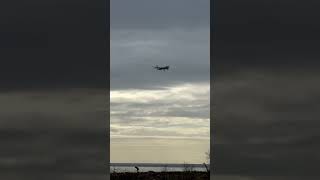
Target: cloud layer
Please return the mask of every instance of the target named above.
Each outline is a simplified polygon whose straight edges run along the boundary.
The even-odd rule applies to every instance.
[[[148,89],[144,90],[139,89],[119,90],[111,91],[110,119],[111,119],[110,129],[111,135],[111,159],[116,162],[123,161],[125,156],[127,160],[131,162],[153,162],[157,163],[162,162],[181,163],[188,161],[199,163],[205,162],[204,153],[208,150],[210,137],[209,130],[209,95],[210,91],[208,83],[201,83],[197,84],[185,84],[158,90],[152,90]],[[159,154],[166,152],[161,160],[157,158]],[[146,154],[141,154],[135,155],[136,152],[146,152]],[[198,142],[197,146],[193,142]],[[137,149],[132,152],[132,148]],[[191,149],[191,152],[185,149]]]
[[[111,157],[112,161],[173,162],[189,161],[202,163],[206,158],[202,157],[209,147],[209,37],[210,33],[209,26],[209,0],[196,1],[186,0],[177,0],[151,1],[141,0],[135,1],[122,0],[111,2],[111,72],[110,76],[111,94],[110,114],[111,122]],[[169,65],[171,70],[164,72],[156,71],[152,66],[160,66]],[[156,142],[158,149],[149,145]],[[192,145],[196,141],[200,143],[196,146]],[[136,143],[128,145],[127,141]],[[136,152],[146,152],[140,155]],[[161,153],[163,159],[158,158]]]
[[[214,137],[215,143],[212,148],[214,149],[214,160],[216,164],[216,174],[229,174],[247,176],[314,176],[319,175],[316,169],[316,163],[320,160],[318,154],[320,146],[318,144],[320,135],[316,127],[320,126],[318,120],[320,117],[316,110],[319,109],[319,87],[317,83],[320,76],[318,72],[306,72],[302,70],[294,72],[274,71],[275,72],[250,70],[252,71],[239,73],[235,76],[228,76],[217,78],[215,82],[214,97],[215,124],[216,133]]]
[[[6,172],[0,177],[12,179],[16,178],[21,179],[21,175],[16,172],[27,174],[26,178],[36,178],[67,179],[71,177],[90,177],[102,180],[105,176],[107,157],[107,135],[106,112],[107,110],[105,100],[107,98],[105,90],[97,89],[79,89],[75,88],[52,91],[25,91],[3,92],[0,95],[0,101],[5,105],[0,111],[1,126],[0,131],[0,137],[2,144],[2,150],[0,154],[0,170]]]
[[[112,90],[117,89],[157,89],[181,83],[202,82],[209,82],[209,27],[199,27],[195,29],[170,28],[162,30],[128,29],[122,30],[111,30],[111,72],[110,77],[111,83],[110,85]],[[161,66],[170,65],[170,71],[163,72],[159,72],[151,67],[157,65]]]

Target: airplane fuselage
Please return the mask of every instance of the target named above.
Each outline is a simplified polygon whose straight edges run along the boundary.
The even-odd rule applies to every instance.
[[[161,67],[156,66],[155,69],[160,70],[169,70],[169,66]]]
[[[168,70],[170,68],[166,67],[162,67],[164,68],[158,68],[158,70]]]

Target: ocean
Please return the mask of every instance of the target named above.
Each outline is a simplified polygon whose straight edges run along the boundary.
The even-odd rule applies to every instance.
[[[137,166],[139,168],[139,172],[146,172],[150,171],[159,172],[165,171],[169,172],[176,171],[184,171],[188,170],[197,171],[206,171],[206,169],[204,165],[202,164],[166,164],[146,163],[110,163],[110,172],[136,172],[135,166]],[[206,165],[208,166],[209,169],[210,167],[210,165]]]

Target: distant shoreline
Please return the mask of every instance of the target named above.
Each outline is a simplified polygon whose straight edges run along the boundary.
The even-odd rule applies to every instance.
[[[186,163],[182,164],[176,163],[177,164],[171,163],[166,164],[168,163],[110,163],[110,168],[111,166],[115,166],[122,167],[120,166],[126,167],[130,166],[147,167],[182,167],[186,165],[194,167],[202,167],[205,165],[201,164],[192,164]],[[207,164],[208,167],[210,167],[210,164]]]

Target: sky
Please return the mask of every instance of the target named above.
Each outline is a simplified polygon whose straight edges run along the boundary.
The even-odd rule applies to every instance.
[[[34,0],[26,1],[18,0],[16,1],[2,1],[0,7],[0,57],[1,61],[0,72],[0,135],[1,144],[0,157],[0,179],[14,180],[19,179],[105,179],[108,145],[106,130],[107,126],[108,98],[107,57],[108,53],[107,42],[106,12],[105,1],[77,0],[50,0],[46,1]]]
[[[0,1],[0,60],[0,137],[1,141],[0,162],[0,178],[13,180],[18,179],[105,179],[105,166],[100,165],[108,161],[107,154],[108,149],[105,130],[108,113],[108,81],[107,74],[108,65],[106,59],[108,55],[107,40],[108,25],[104,0],[49,0],[45,1],[35,0],[23,1]],[[212,47],[214,50],[212,63],[214,75],[210,98],[215,99],[211,105],[215,118],[210,125],[215,125],[215,136],[211,138],[215,171],[215,180],[282,180],[319,179],[319,112],[319,51],[319,1],[273,0],[266,1],[260,0],[215,0],[215,29]],[[141,14],[121,15],[122,10],[128,11],[136,6],[131,2],[130,6],[122,6],[119,11],[114,11],[121,20],[112,22],[113,26],[124,40],[118,43],[119,46],[134,37],[126,38],[119,29],[134,29],[147,38],[151,34],[141,32],[149,31],[157,32],[158,39],[150,40],[146,43],[162,51],[163,45],[169,41],[178,53],[182,41],[203,42],[205,35],[195,39],[193,35],[206,31],[201,28],[207,25],[207,11],[197,10],[199,6],[209,8],[204,1],[198,0],[196,5],[189,6],[191,1],[184,1],[186,9],[181,9],[175,18],[162,19],[154,17],[151,12],[148,17],[142,16],[144,11],[159,13],[172,17],[172,11],[168,10],[164,12],[156,9],[140,9]],[[205,82],[208,77],[205,73],[208,67],[182,57],[195,57],[188,51],[197,49],[187,45],[185,51],[176,56],[185,60],[180,65],[176,58],[160,59],[163,64],[173,64],[171,71],[165,73],[152,71],[149,66],[160,63],[158,59],[147,58],[140,66],[129,68],[131,64],[116,68],[117,64],[111,64],[115,80],[111,78],[112,92],[131,88],[142,87],[144,91],[155,90],[161,95],[167,88],[160,88],[161,82],[173,93],[182,88],[187,88],[185,100],[190,102],[193,96],[192,86],[197,82]],[[197,92],[197,105],[204,104],[202,91]],[[135,41],[140,46],[131,52],[138,52],[145,48],[145,44]],[[184,102],[178,102],[178,111],[166,113],[178,115]],[[199,119],[205,117],[200,111],[192,115]],[[172,51],[166,51],[165,56],[172,57]],[[159,52],[150,50],[148,57]],[[172,9],[176,7],[174,1],[170,1]],[[147,67],[141,71],[132,70],[143,68],[143,64]],[[184,139],[180,139],[178,144],[184,144]],[[170,138],[177,137],[177,134],[170,134]],[[116,73],[126,71],[128,76],[122,78],[126,73]],[[193,133],[186,130],[188,137]],[[146,18],[150,18],[148,23],[144,23]],[[113,41],[117,34],[112,34]],[[161,8],[159,3],[153,5]],[[159,137],[156,142],[161,145]],[[152,80],[146,77],[152,75]],[[122,3],[114,0],[113,3]]]
[[[214,75],[212,92],[215,130],[213,137],[213,161],[215,165],[215,171],[214,180],[262,180],[277,179],[281,180],[294,179],[305,179],[310,180],[319,179],[318,165],[319,161],[319,112],[319,64],[319,20],[320,14],[318,10],[320,4],[316,1],[306,1],[302,2],[283,0],[272,0],[268,1],[258,0],[253,1],[249,0],[240,1],[230,0],[215,0],[215,28],[213,44],[213,71]]]
[[[210,20],[210,9],[208,0],[195,1],[189,0],[165,0],[161,1],[153,0],[139,0],[135,1],[125,0],[111,1],[111,7],[110,56],[111,60],[110,77],[110,103],[111,162],[117,162],[130,163],[134,162],[159,163],[202,163],[207,161],[205,153],[209,150],[210,136],[210,52]],[[169,71],[161,72],[151,68],[156,65],[162,66],[170,65]]]

